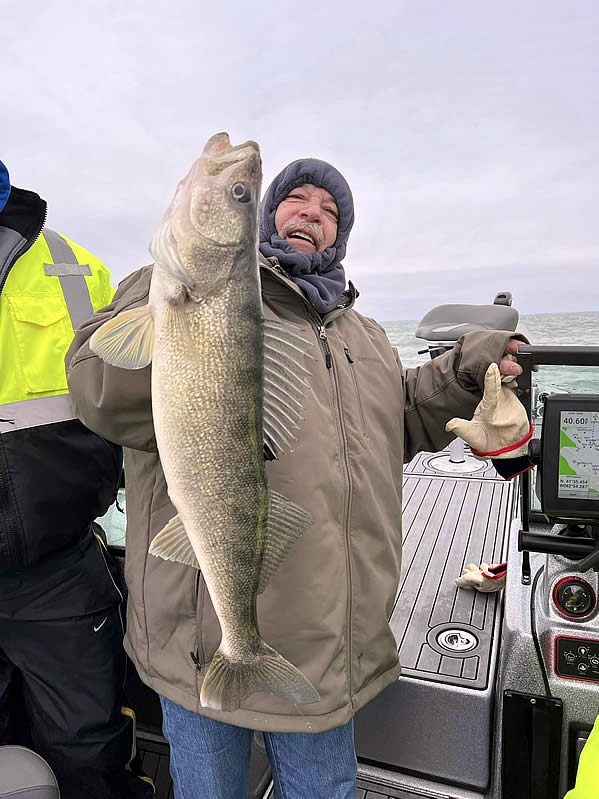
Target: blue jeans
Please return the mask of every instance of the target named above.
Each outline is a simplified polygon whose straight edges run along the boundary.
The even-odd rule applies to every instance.
[[[175,788],[175,799],[245,799],[253,731],[216,721],[187,710],[161,696],[164,733],[171,747],[170,768]],[[320,733],[264,733],[265,744],[273,775],[276,799],[355,799],[357,766],[353,737],[353,721],[344,726]]]

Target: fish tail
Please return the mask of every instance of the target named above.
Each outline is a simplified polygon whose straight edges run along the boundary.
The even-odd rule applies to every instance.
[[[219,649],[215,654],[202,684],[200,702],[203,707],[230,712],[238,710],[244,698],[257,691],[264,691],[273,694],[294,705],[313,703],[320,700],[318,692],[304,675],[273,648],[262,642],[254,661],[241,663],[229,660]]]

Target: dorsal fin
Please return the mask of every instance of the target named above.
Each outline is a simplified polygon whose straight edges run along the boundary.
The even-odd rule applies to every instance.
[[[298,429],[302,421],[302,401],[309,389],[306,379],[310,373],[303,364],[306,357],[312,358],[309,353],[312,343],[303,337],[299,328],[288,322],[269,320],[264,321],[264,441],[275,456],[288,451],[293,451],[294,432]]]

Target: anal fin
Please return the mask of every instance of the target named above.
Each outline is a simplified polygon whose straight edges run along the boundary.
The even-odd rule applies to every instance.
[[[270,496],[267,526],[258,593],[263,592],[274,574],[286,558],[296,542],[313,523],[312,516],[299,506],[277,492],[271,491]]]
[[[151,543],[149,550],[150,554],[166,560],[175,561],[199,569],[200,567],[188,536],[179,515],[175,515],[154,538]]]

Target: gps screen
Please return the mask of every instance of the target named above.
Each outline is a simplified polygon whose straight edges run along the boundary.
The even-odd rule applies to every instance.
[[[599,412],[567,411],[561,410],[560,416],[559,464],[558,475],[558,499],[599,500]]]

